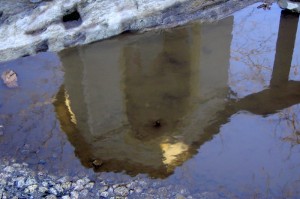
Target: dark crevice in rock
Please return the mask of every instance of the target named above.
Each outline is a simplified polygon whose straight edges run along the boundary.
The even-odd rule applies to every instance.
[[[80,26],[82,24],[82,20],[80,14],[77,10],[76,7],[75,9],[71,11],[67,11],[67,13],[62,17],[62,21],[64,25],[65,28],[68,29]]]
[[[2,17],[3,13],[3,11],[0,11],[0,19]]]
[[[42,52],[46,52],[49,48],[48,44],[48,40],[45,40],[43,41],[38,44],[37,45],[35,49],[36,54],[37,53]]]
[[[27,57],[31,55],[29,54],[25,54],[20,57]]]
[[[26,31],[25,34],[26,34],[34,36],[41,34],[47,30],[46,26],[45,28],[37,29],[38,30]]]

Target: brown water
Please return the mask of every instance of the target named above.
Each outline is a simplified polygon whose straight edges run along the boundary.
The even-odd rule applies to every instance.
[[[28,162],[32,168],[39,170],[46,169],[55,173],[82,173],[87,172],[94,175],[92,171],[116,180],[129,180],[133,177],[146,176],[154,181],[167,184],[179,184],[185,186],[190,192],[211,191],[244,198],[253,197],[265,198],[282,197],[300,197],[300,157],[300,31],[298,31],[298,16],[282,12],[275,4],[270,11],[255,8],[259,5],[253,5],[218,22],[202,24],[196,22],[176,29],[133,35],[125,35],[86,46],[65,50],[57,55],[46,53],[0,64],[0,73],[8,68],[15,70],[19,76],[20,87],[16,89],[8,89],[1,85],[0,104],[0,123],[5,127],[4,134],[0,139],[1,156]],[[92,163],[96,160],[104,164],[98,166]]]

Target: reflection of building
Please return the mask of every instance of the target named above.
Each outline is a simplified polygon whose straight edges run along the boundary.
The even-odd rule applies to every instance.
[[[225,100],[229,89],[227,85],[228,72],[234,75],[236,71],[228,71],[233,18],[228,18],[217,24],[211,24],[203,28],[196,24],[187,27],[161,33],[150,33],[111,40],[76,49],[67,50],[60,54],[65,70],[65,82],[57,96],[58,100],[54,103],[62,128],[66,133],[83,165],[90,167],[94,167],[96,171],[124,171],[129,174],[146,173],[153,177],[165,177],[171,174],[175,168],[195,154],[200,146],[218,132],[220,127],[227,122],[232,115],[240,111],[248,111],[255,114],[264,115],[271,114],[300,102],[299,82],[288,80],[298,21],[298,15],[287,16],[283,10],[281,18],[274,65],[269,87],[243,96],[241,99]],[[92,165],[94,160],[103,161],[103,165],[99,166]],[[251,47],[245,46],[243,52],[252,52]],[[235,64],[243,64],[237,58]]]
[[[129,174],[147,173],[153,177],[166,177],[178,166],[195,154],[202,143],[211,138],[211,134],[205,134],[202,130],[216,112],[223,109],[227,90],[227,73],[231,38],[232,18],[228,18],[216,25],[211,25],[206,29],[201,29],[199,24],[177,29],[171,32],[151,33],[107,41],[76,49],[67,50],[60,54],[65,70],[65,82],[57,96],[57,100],[54,104],[63,129],[67,135],[83,165],[92,168],[94,159],[103,161],[103,165],[94,169],[98,171],[124,171]]]

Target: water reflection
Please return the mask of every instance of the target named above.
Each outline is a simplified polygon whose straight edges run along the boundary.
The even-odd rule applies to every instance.
[[[87,172],[94,176],[108,177],[111,182],[133,180],[130,176],[119,174],[123,172],[132,175],[143,173],[155,178],[164,178],[164,180],[151,179],[154,184],[174,185],[184,187],[196,198],[202,198],[201,192],[219,193],[220,198],[233,198],[237,196],[241,198],[298,198],[300,188],[299,154],[300,150],[299,137],[300,128],[299,65],[300,39],[298,15],[289,15],[273,5],[271,10],[265,11],[257,8],[257,4],[234,14],[234,16],[211,24],[192,24],[185,27],[154,33],[125,36],[79,48],[65,51],[60,54],[61,60],[54,54],[45,53],[32,57],[27,57],[1,64],[0,73],[10,68],[17,72],[20,85],[18,89],[7,89],[4,84],[0,84],[0,125],[4,125],[4,134],[0,136],[0,143],[1,158],[14,157],[19,162],[26,162],[33,168],[39,171],[47,170],[55,174],[66,171],[71,175]],[[92,168],[96,171],[114,171],[111,173],[95,173],[90,169],[84,168]],[[64,66],[65,76],[61,70],[60,65]],[[57,98],[53,105],[53,95]]]
[[[233,17],[229,17],[215,24],[193,24],[186,27],[168,31],[131,36],[125,36],[107,41],[64,51],[60,55],[65,71],[65,81],[57,95],[57,100],[54,104],[60,122],[70,141],[75,147],[75,152],[84,166],[92,168],[96,171],[110,171],[119,172],[123,171],[131,175],[146,173],[153,177],[164,178],[172,174],[177,166],[181,165],[197,153],[200,146],[214,137],[224,125],[228,123],[235,114],[245,111],[266,117],[300,103],[300,82],[289,80],[295,40],[297,32],[298,16],[282,10],[276,48],[276,54],[273,48],[274,33],[259,29],[260,35],[255,37],[256,43],[245,37],[254,36],[249,32],[236,32]],[[254,79],[240,79],[242,73],[253,75]],[[249,41],[261,47],[257,49],[251,49],[253,44],[246,46]],[[292,140],[296,143],[294,137],[286,136],[282,140]],[[93,164],[94,160],[101,161],[102,166]],[[256,81],[257,73],[264,81]],[[238,34],[245,34],[241,38]],[[248,82],[255,81],[253,85]],[[255,84],[260,84],[258,89]]]
[[[65,71],[65,82],[57,96],[57,100],[54,104],[63,129],[76,149],[76,153],[86,167],[93,167],[93,161],[98,160],[103,161],[103,166],[93,168],[97,171],[125,171],[129,174],[147,173],[154,177],[165,177],[171,174],[175,168],[195,154],[200,144],[212,135],[204,135],[201,129],[208,120],[224,103],[223,99],[226,95],[226,84],[229,52],[222,49],[229,49],[231,38],[230,29],[226,28],[233,22],[232,18],[227,18],[222,25],[215,25],[202,31],[199,23],[187,28],[180,28],[175,31],[168,31],[160,33],[150,33],[108,41],[80,48],[65,51],[60,55]],[[209,43],[210,37],[218,36],[221,30],[225,31],[226,37]],[[222,73],[212,72],[222,64]],[[219,79],[218,84],[211,85],[213,79]],[[218,60],[213,58],[219,56]]]

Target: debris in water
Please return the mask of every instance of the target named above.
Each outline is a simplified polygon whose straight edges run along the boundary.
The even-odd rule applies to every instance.
[[[261,9],[262,8],[264,10],[270,10],[271,8],[272,3],[264,3],[260,5],[256,8]]]
[[[92,165],[96,168],[97,168],[103,165],[103,161],[99,160],[93,160]]]
[[[4,83],[7,87],[12,88],[18,87],[17,78],[17,74],[12,70],[8,70],[3,72],[1,77]]]
[[[156,120],[153,124],[153,127],[157,128],[161,127],[161,121],[160,120]]]

